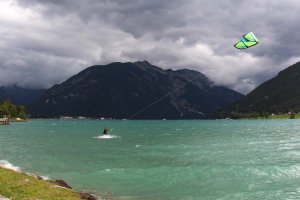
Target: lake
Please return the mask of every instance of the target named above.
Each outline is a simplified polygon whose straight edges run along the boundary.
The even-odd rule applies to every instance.
[[[104,199],[134,200],[139,199],[152,200],[162,199],[203,200],[262,199],[300,199],[300,120],[153,120],[31,120],[26,123],[13,123],[8,126],[0,126],[0,159],[2,163],[9,163],[20,168],[24,171],[55,179],[63,179],[77,190],[94,192]],[[103,138],[99,137],[105,127],[113,130],[109,134],[113,138]]]

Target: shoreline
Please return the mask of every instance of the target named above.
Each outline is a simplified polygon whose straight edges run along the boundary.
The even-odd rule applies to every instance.
[[[198,119],[134,119],[126,120],[127,121],[206,121],[225,120],[286,120],[290,119],[299,120],[300,118],[300,113],[294,118],[290,118],[285,115],[278,115],[267,117],[269,118],[263,117],[249,117],[229,118],[216,118]],[[67,120],[56,118],[29,118],[25,121],[28,122],[34,120],[50,120],[69,121],[117,121],[124,122],[125,120],[123,119],[111,119],[113,120],[107,119],[102,120],[100,119],[92,119],[92,118],[81,120],[83,119],[78,119],[74,118],[74,119]]]
[[[55,179],[50,179],[50,178],[22,171],[19,167],[13,165],[5,160],[0,160],[0,181],[4,186],[0,188],[0,199],[8,199],[6,200],[14,199],[18,199],[18,197],[25,198],[38,198],[54,199],[60,197],[66,197],[66,199],[70,199],[95,200],[100,199],[100,197],[90,192],[86,192],[78,191],[72,188],[68,183],[63,180]]]

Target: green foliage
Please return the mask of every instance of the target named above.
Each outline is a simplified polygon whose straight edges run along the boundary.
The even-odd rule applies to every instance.
[[[28,118],[26,116],[25,107],[23,106],[18,105],[14,105],[9,101],[11,100],[6,100],[2,102],[0,102],[0,117],[4,116],[10,116],[12,118],[19,118],[24,119]]]
[[[219,118],[223,119],[227,118],[236,119],[299,119],[300,117],[300,112],[296,113],[292,112],[282,113],[276,113],[278,114],[273,113],[271,114],[266,112],[256,113],[258,112],[247,113],[243,113],[231,112],[230,114],[221,112],[214,115],[215,118]]]

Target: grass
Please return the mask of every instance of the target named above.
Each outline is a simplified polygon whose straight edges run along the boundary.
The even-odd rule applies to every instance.
[[[290,117],[290,115],[286,114],[277,114],[275,115],[270,115],[270,119],[289,119]]]
[[[286,113],[287,114],[282,114],[270,115],[270,119],[290,119],[290,115]],[[300,111],[299,113],[295,113],[295,119],[299,119],[300,117]]]
[[[0,167],[0,196],[6,197],[10,199],[17,200],[51,200],[55,199],[60,200],[64,199],[73,200],[80,200],[80,195],[74,191],[70,189],[59,187],[53,184],[43,180],[39,180],[35,177],[31,176],[8,169]]]
[[[258,116],[260,115],[256,113],[252,114],[251,113],[249,114],[240,114],[238,117],[238,119],[291,119],[291,115],[287,113],[283,114],[274,114],[263,116]],[[300,119],[300,112],[294,114],[294,119]]]

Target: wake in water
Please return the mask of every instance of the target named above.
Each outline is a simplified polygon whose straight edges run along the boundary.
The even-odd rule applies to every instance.
[[[114,135],[102,135],[98,136],[92,138],[101,139],[107,139],[120,138],[118,136]]]
[[[16,171],[21,172],[21,169],[18,167],[13,165],[6,160],[0,160],[0,167],[6,168],[9,169]]]
[[[13,171],[21,172],[23,171],[19,168],[20,167],[15,166],[6,160],[0,160],[0,167],[4,167],[3,168],[14,170]],[[44,180],[49,180],[51,179],[47,176],[38,176],[40,177]],[[36,175],[31,173],[25,172],[22,173],[24,173],[30,176],[35,176],[36,178]],[[0,200],[1,200],[1,196],[0,195]]]

